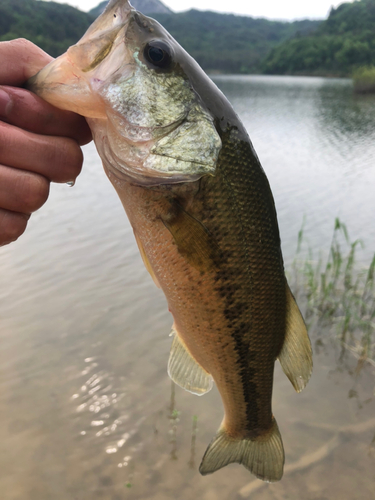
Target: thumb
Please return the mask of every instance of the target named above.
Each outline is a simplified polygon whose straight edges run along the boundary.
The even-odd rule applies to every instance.
[[[0,85],[5,85],[20,86],[28,79],[49,63],[53,58],[31,42],[25,39],[17,39],[7,42],[0,42],[0,54],[1,58],[0,73]]]

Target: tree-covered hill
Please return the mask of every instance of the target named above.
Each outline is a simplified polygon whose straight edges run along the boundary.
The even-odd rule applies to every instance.
[[[147,15],[157,13],[169,14],[173,12],[159,0],[131,0],[131,3],[135,9]],[[90,14],[95,17],[99,16],[103,12],[105,8],[108,3],[108,0],[104,0],[98,5],[94,8],[89,11]]]
[[[53,2],[48,2],[32,0],[0,0],[0,41],[10,40],[15,38],[22,37],[29,39],[55,57],[64,52],[69,46],[73,44],[82,36],[93,20],[92,16],[66,4],[61,4]]]
[[[321,24],[315,32],[307,36],[296,36],[273,49],[264,60],[262,67],[263,72],[270,74],[304,74],[348,76],[358,67],[375,65],[375,0],[359,0],[354,2],[341,4],[336,9],[332,8],[328,19]]]
[[[190,10],[191,11],[166,15],[158,14],[153,15],[196,60],[205,70],[232,73],[252,73],[259,72],[261,62],[271,49],[287,39],[297,35],[301,36],[312,31],[317,28],[320,22],[307,20],[291,22],[284,22],[272,21],[265,19]]]
[[[375,66],[375,0],[359,0],[349,3],[344,3],[331,11],[327,20],[323,22],[306,20],[293,22],[280,22],[254,18],[194,10],[180,13],[152,13],[156,17],[199,63],[207,71],[234,73],[305,74],[346,76],[351,74],[354,69],[363,66]],[[0,41],[21,37],[28,38],[54,56],[59,55],[80,38],[95,18],[91,13],[85,13],[69,5],[37,0],[0,0]],[[134,0],[140,10],[164,6],[157,0]]]
[[[254,73],[259,71],[261,62],[270,50],[280,43],[297,34],[302,36],[319,26],[317,21],[279,22],[260,19],[192,10],[185,13],[153,14],[199,63],[206,70],[233,73]],[[89,13],[85,13],[67,5],[36,0],[0,0],[0,40],[8,40],[19,37],[26,37],[54,56],[58,56],[79,39],[95,18]],[[151,0],[137,0],[145,2],[143,6]]]

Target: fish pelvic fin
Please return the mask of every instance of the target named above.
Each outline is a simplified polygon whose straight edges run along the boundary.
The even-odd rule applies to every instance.
[[[278,358],[284,372],[291,382],[297,392],[301,392],[305,387],[311,375],[313,366],[311,342],[308,335],[306,326],[294,297],[291,292],[287,284],[287,303],[286,326],[286,334],[283,346],[279,354]]]
[[[200,396],[210,391],[213,386],[213,379],[211,375],[202,368],[192,356],[174,328],[172,328],[173,340],[168,365],[168,375],[175,383],[184,389],[192,393]]]
[[[142,260],[146,268],[153,280],[156,286],[160,289],[161,287],[156,276],[149,260],[145,251],[142,243],[136,232],[134,230],[134,234],[139,250]]]
[[[231,437],[222,426],[213,440],[208,447],[203,457],[199,470],[202,475],[210,474],[221,468],[231,463],[237,463],[241,464],[259,479],[269,482],[276,482],[282,478],[285,458],[283,445],[281,436],[275,418],[273,422],[271,429],[266,433],[252,440],[251,438],[238,439]]]

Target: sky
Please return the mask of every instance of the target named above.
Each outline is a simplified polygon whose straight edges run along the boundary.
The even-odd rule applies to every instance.
[[[306,18],[317,19],[322,19],[327,17],[331,6],[335,7],[346,0],[337,1],[333,0],[224,0],[162,0],[164,4],[171,8],[175,12],[187,10],[193,8],[201,10],[211,10],[219,12],[234,13],[240,15],[247,15],[255,17],[265,17],[271,19],[290,20]],[[61,3],[67,3],[76,7],[82,10],[87,11],[98,5],[101,0],[52,0]]]

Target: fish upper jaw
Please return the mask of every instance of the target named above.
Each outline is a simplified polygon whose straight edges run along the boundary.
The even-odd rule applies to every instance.
[[[108,5],[106,10],[89,28],[79,42],[71,47],[62,55],[49,64],[27,82],[27,88],[58,108],[75,112],[89,118],[102,118],[106,116],[104,102],[100,95],[100,87],[106,83],[109,74],[115,79],[118,71],[124,76],[133,74],[132,55],[124,42],[126,32],[132,12],[135,12],[127,0],[112,0]]]
[[[90,26],[78,43],[84,43],[93,38],[96,38],[105,32],[115,28],[123,26],[128,23],[132,11],[136,12],[128,0],[110,0],[106,8],[103,12]]]

